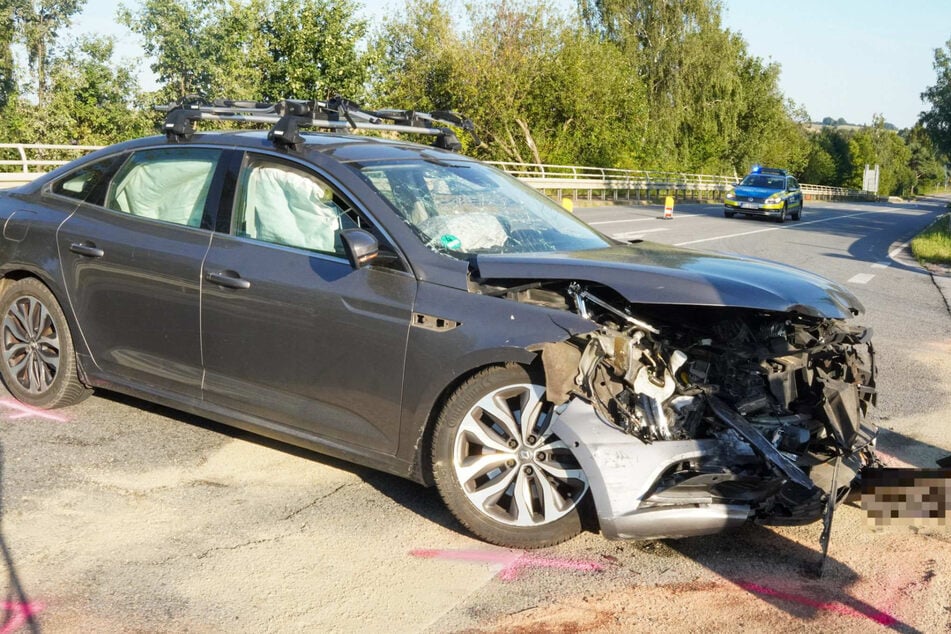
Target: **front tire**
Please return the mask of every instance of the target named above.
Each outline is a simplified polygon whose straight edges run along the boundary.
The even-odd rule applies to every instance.
[[[15,399],[32,406],[47,409],[53,409],[78,403],[90,395],[91,391],[79,382],[76,357],[66,318],[56,299],[46,286],[34,278],[28,278],[9,284],[0,296],[0,310],[2,314],[0,325],[0,377]]]
[[[473,376],[459,387],[447,401],[434,430],[432,450],[433,473],[440,495],[453,515],[472,533],[490,543],[513,548],[538,548],[556,544],[576,536],[582,529],[580,504],[588,491],[587,478],[568,446],[550,431],[557,414],[553,405],[545,399],[545,387],[521,366],[491,367]]]
[[[735,216],[735,212],[729,211],[724,211],[724,216],[727,218],[732,218]]]
[[[778,217],[777,222],[781,224],[785,222],[787,215],[788,207],[786,202],[784,204]]]

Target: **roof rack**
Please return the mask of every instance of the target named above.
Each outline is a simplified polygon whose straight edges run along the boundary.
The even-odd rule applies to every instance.
[[[395,109],[365,110],[354,102],[338,97],[325,101],[284,100],[274,103],[249,101],[215,100],[210,103],[198,97],[188,96],[177,102],[167,105],[154,106],[155,110],[167,112],[163,128],[168,139],[175,141],[188,140],[195,132],[193,122],[205,120],[273,123],[267,138],[278,146],[298,151],[304,141],[299,129],[305,127],[348,132],[357,129],[387,131],[435,136],[433,146],[456,152],[462,149],[462,144],[449,125],[456,126],[468,132],[477,144],[482,145],[471,121],[453,112],[437,111],[431,113]]]

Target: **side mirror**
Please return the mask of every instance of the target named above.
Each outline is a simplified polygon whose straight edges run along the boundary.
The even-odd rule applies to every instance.
[[[340,237],[347,257],[354,268],[357,269],[367,265],[379,255],[379,244],[375,236],[365,230],[357,228],[353,228],[340,231]]]

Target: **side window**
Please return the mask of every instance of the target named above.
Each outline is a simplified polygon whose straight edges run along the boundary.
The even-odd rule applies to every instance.
[[[201,148],[183,148],[178,147],[138,151],[122,167],[110,187],[106,202],[108,208],[130,214],[181,225],[196,227],[200,226],[209,189],[221,154],[220,150]]]
[[[123,162],[127,155],[119,154],[83,166],[52,183],[49,190],[51,193],[95,205],[104,206],[109,179]]]
[[[339,237],[340,230],[359,226],[360,220],[343,199],[323,180],[316,175],[298,166],[267,157],[256,157],[249,155],[240,174],[234,213],[234,235],[262,241],[343,256],[343,249]]]
[[[792,190],[799,190],[800,186],[795,178],[790,177],[789,180],[789,189]]]

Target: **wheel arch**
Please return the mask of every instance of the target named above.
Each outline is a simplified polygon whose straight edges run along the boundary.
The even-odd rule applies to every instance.
[[[4,328],[4,356],[2,370],[4,384],[16,399],[34,407],[53,409],[79,403],[90,395],[92,391],[81,363],[81,355],[76,347],[75,336],[77,329],[73,321],[68,301],[63,300],[64,293],[45,276],[23,268],[11,268],[0,274],[0,295],[5,303],[0,308],[3,312]],[[13,304],[6,304],[12,297],[14,302],[19,302],[24,293],[33,296],[47,316],[41,318],[42,328],[52,328],[48,337],[44,331],[44,342],[32,338],[33,353],[19,352],[27,362],[53,369],[30,371],[30,377],[28,385],[23,385],[19,367],[12,375],[7,356],[6,314]],[[22,344],[30,334],[14,335]],[[57,359],[56,363],[45,358],[38,360],[45,353]],[[41,328],[35,322],[30,328]],[[46,348],[46,353],[38,352],[42,348]],[[34,383],[43,383],[38,388]],[[38,329],[32,336],[37,337]],[[28,285],[34,288],[27,290]]]
[[[474,376],[492,367],[520,366],[532,374],[543,372],[540,353],[523,350],[525,354],[491,361],[484,361],[459,373],[440,390],[428,412],[416,440],[409,477],[429,487],[434,485],[431,450],[435,425],[447,401],[463,384]]]
[[[84,384],[89,385],[86,375],[86,368],[83,362],[83,357],[89,353],[86,343],[75,317],[66,291],[52,278],[45,271],[26,268],[10,268],[0,272],[0,295],[4,292],[10,284],[26,279],[32,278],[43,284],[56,300],[66,319],[73,345],[77,358],[77,366],[80,379]]]
[[[71,319],[71,311],[66,310],[70,306],[65,292],[55,280],[44,271],[30,268],[10,268],[0,271],[0,293],[2,293],[10,284],[24,279],[31,278],[35,279],[41,283],[51,292],[70,321],[70,327],[74,329],[75,327]]]

